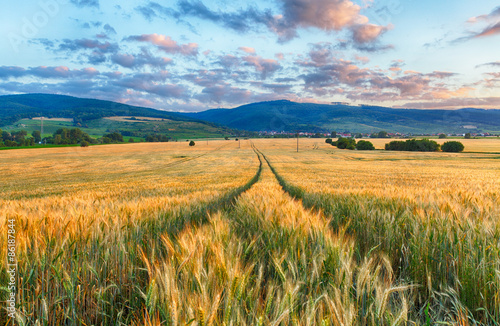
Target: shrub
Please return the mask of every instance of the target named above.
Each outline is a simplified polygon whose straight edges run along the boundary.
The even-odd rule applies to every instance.
[[[113,140],[108,137],[102,137],[102,143],[106,144],[110,144],[112,141]]]
[[[440,150],[440,146],[437,142],[427,139],[423,139],[419,140],[415,139],[410,139],[405,141],[392,141],[384,146],[386,150],[403,151],[414,151],[431,152]]]
[[[354,150],[356,145],[356,143],[355,139],[351,138],[339,138],[337,142],[337,147],[340,149],[345,149]]]
[[[123,140],[123,136],[120,133],[116,132],[112,132],[114,133],[110,133],[103,136],[105,137],[108,138],[114,143],[121,142],[125,141]]]
[[[333,140],[331,139],[333,138],[327,138],[325,141],[325,143],[327,143],[331,144]]]
[[[80,146],[83,147],[88,147],[89,146],[89,142],[85,141],[81,141]]]
[[[464,146],[461,142],[455,141],[447,141],[449,142],[445,142],[441,147],[441,150],[444,152],[461,152],[464,150]]]
[[[195,146],[195,142],[191,140],[189,143],[189,146]]]
[[[466,133],[464,136],[465,139],[471,139],[471,133]]]
[[[361,140],[360,139],[356,145],[356,149],[359,150],[374,150],[375,148],[373,144],[369,141]]]
[[[129,138],[128,142],[132,143],[133,141],[134,143],[134,139],[133,138]]]
[[[442,133],[440,134],[439,135],[439,139],[443,139],[447,138],[446,134]]]
[[[370,138],[391,138],[387,135],[389,134],[385,131],[381,131],[377,133],[372,133],[370,136]]]

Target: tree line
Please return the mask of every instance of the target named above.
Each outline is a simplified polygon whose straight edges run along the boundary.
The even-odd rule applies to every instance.
[[[0,130],[0,147],[10,147],[33,146],[40,144],[65,145],[73,145],[80,144],[83,146],[87,146],[90,144],[95,144],[102,143],[106,144],[115,143],[120,143],[124,141],[123,137],[120,133],[116,132],[109,133],[98,139],[92,137],[85,132],[78,128],[60,128],[50,136],[42,139],[42,136],[39,130],[33,131],[30,136],[26,130],[17,131],[9,133],[10,132]]]
[[[385,150],[396,151],[409,151],[432,152],[438,151],[440,150],[444,152],[461,152],[464,150],[464,146],[461,142],[455,141],[450,141],[446,142],[442,145],[440,145],[435,141],[423,138],[425,139],[409,139],[405,141],[392,141],[386,144],[385,145]],[[331,138],[326,139],[325,142],[340,149],[359,150],[375,150],[374,146],[370,141],[362,140],[357,141],[353,138],[347,137],[340,137],[336,142]]]

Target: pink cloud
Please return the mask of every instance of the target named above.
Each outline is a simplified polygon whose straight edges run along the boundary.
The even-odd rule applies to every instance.
[[[362,63],[366,63],[365,64],[371,61],[370,60],[368,57],[364,56],[357,56],[356,54],[355,59],[358,61]]]
[[[470,92],[474,90],[474,88],[468,87],[462,87],[456,90],[443,89],[432,91],[431,94],[433,99],[443,99],[456,98],[460,98],[467,97],[468,96]]]
[[[271,59],[265,59],[259,56],[247,56],[242,58],[246,63],[247,65],[252,66],[256,69],[256,71],[260,72],[263,80],[264,79],[269,75],[271,75],[281,68],[281,66],[278,62],[277,60]]]
[[[371,42],[377,39],[381,35],[391,28],[391,26],[386,27],[373,24],[362,24],[360,25],[356,25],[351,28],[353,34],[353,38],[355,42],[360,43],[366,43]]]
[[[284,8],[284,19],[290,20],[300,26],[305,27],[316,27],[325,30],[340,30],[346,27],[352,26],[356,24],[364,24],[368,22],[368,18],[359,14],[361,6],[347,0],[282,0]]]
[[[481,32],[474,36],[476,38],[488,36],[492,36],[498,34],[500,34],[500,22],[486,28]]]
[[[239,47],[238,49],[246,53],[251,54],[255,54],[256,52],[257,51],[253,48],[251,47],[241,46],[243,47]]]
[[[469,18],[467,21],[469,23],[477,23],[483,21],[490,21],[495,19],[500,18],[500,7],[497,7],[489,14],[482,15]]]
[[[160,49],[167,53],[180,54],[187,56],[194,56],[198,55],[198,44],[194,43],[182,44],[180,45],[169,36],[158,34],[143,34],[139,36],[131,36],[126,39],[129,40],[133,40],[141,42],[148,42],[156,46]]]

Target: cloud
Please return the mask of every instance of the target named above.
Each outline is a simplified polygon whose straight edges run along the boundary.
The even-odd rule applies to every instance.
[[[303,80],[303,91],[320,96],[331,96],[339,92],[348,98],[356,100],[391,101],[412,99],[423,100],[439,100],[455,96],[460,97],[466,96],[473,88],[465,86],[455,88],[451,86],[444,86],[443,80],[459,75],[453,72],[435,71],[428,73],[421,73],[414,71],[406,71],[401,75],[402,68],[405,64],[403,60],[393,60],[388,70],[377,68],[361,68],[355,62],[335,57],[333,47],[327,43],[313,44],[308,56],[295,61],[296,66],[301,67],[302,74],[298,76]]]
[[[467,21],[469,23],[476,23],[484,21],[490,21],[495,19],[500,18],[500,6],[492,10],[492,12],[486,15],[482,15],[469,18]]]
[[[168,17],[172,16],[178,19],[179,17],[178,13],[174,10],[163,6],[155,2],[149,1],[146,6],[140,6],[135,8],[135,10],[139,12],[145,18],[151,22],[153,18],[164,17]]]
[[[71,0],[71,3],[81,8],[86,7],[94,7],[99,8],[99,0]]]
[[[495,61],[497,62],[492,62],[481,64],[476,66],[476,68],[483,66],[495,66],[493,67],[499,66],[500,68],[500,61]]]
[[[262,27],[266,28],[276,34],[280,42],[286,42],[299,36],[297,30],[301,28],[316,28],[326,31],[340,31],[347,28],[351,29],[356,43],[373,42],[389,28],[370,24],[368,18],[360,14],[361,7],[349,0],[275,0],[281,12],[275,14],[269,9],[262,10],[249,6],[234,12],[228,12],[210,9],[200,0],[178,0],[176,9],[165,7],[155,2],[149,2],[147,6],[140,6],[135,9],[147,19],[172,17],[179,20],[185,17],[194,17],[207,20],[238,32],[244,32],[255,31]]]
[[[123,67],[133,69],[137,69],[141,68],[145,66],[149,66],[153,68],[164,69],[168,65],[172,64],[173,62],[172,58],[160,57],[155,57],[145,49],[142,49],[142,52],[136,55],[115,53],[111,57],[111,61]]]
[[[15,66],[0,66],[0,79],[6,79],[10,77],[21,77],[26,75],[26,69],[21,67]]]
[[[114,34],[116,35],[117,33],[115,29],[110,25],[109,24],[105,24],[103,27],[105,32],[108,34]]]
[[[402,105],[405,107],[423,109],[434,109],[438,108],[443,109],[468,108],[466,107],[489,108],[500,108],[500,97],[494,97],[476,98],[470,97],[468,98],[449,98],[445,100],[439,101],[415,102],[409,102]]]
[[[293,86],[294,85],[282,84],[262,84],[262,87],[265,88],[270,89],[275,93],[282,94],[289,91]]]
[[[467,21],[467,23],[477,24],[478,23],[487,23],[490,24],[479,31],[469,32],[466,35],[451,41],[451,44],[458,43],[466,41],[473,39],[481,38],[494,36],[500,34],[500,7],[497,7],[490,13],[486,15],[482,15],[470,18]]]
[[[219,65],[220,65],[226,69],[231,69],[231,68],[239,66],[241,61],[240,58],[233,55],[221,55],[223,56],[219,56],[217,61],[215,63]]]
[[[186,98],[190,97],[188,89],[184,86],[179,84],[174,84],[167,81],[170,76],[169,76],[168,72],[162,71],[157,73],[140,73],[124,76],[121,78],[110,82],[113,86],[118,86],[127,90],[133,90],[161,96],[167,98]]]
[[[482,31],[478,33],[471,37],[476,38],[488,36],[492,36],[495,35],[500,34],[500,22],[496,23],[487,27]]]
[[[362,25],[356,25],[351,28],[352,33],[354,42],[360,44],[372,42],[380,37],[384,33],[390,28],[386,27],[372,24],[364,24]]]
[[[256,54],[256,50],[254,48],[250,47],[242,46],[243,47],[239,47],[238,49],[246,53],[251,54]]]
[[[440,71],[434,71],[431,73],[426,74],[426,76],[433,78],[442,79],[452,77],[458,75],[457,73]]]
[[[431,91],[430,95],[432,96],[432,99],[441,99],[458,98],[462,98],[468,96],[470,92],[474,90],[474,88],[468,87],[462,87],[456,90],[442,89],[438,89]]]
[[[92,67],[81,69],[74,69],[72,70],[65,66],[61,66],[51,67],[43,66],[33,67],[26,69],[21,67],[11,66],[0,66],[0,79],[7,79],[11,77],[17,78],[21,77],[30,76],[42,78],[91,78],[99,75],[99,71]]]
[[[201,102],[211,102],[220,103],[224,102],[228,103],[239,104],[248,102],[252,96],[252,92],[246,89],[230,86],[226,84],[221,85],[217,85],[206,87],[200,93],[194,97]]]
[[[334,30],[338,31],[346,27],[353,26],[357,24],[363,24],[368,22],[368,18],[359,14],[361,7],[348,0],[280,0],[283,6],[283,19],[290,22],[292,25],[304,27],[314,27],[328,31]]]
[[[195,43],[191,43],[179,45],[176,41],[172,40],[170,36],[167,36],[154,33],[156,34],[145,34],[127,37],[125,40],[131,41],[146,42],[150,43],[156,46],[161,50],[167,53],[176,54],[180,54],[186,56],[198,56],[198,45]]]
[[[102,53],[114,52],[120,47],[115,43],[111,43],[107,41],[103,42],[96,40],[87,39],[83,38],[84,39],[74,39],[76,40],[64,39],[63,42],[58,46],[59,50],[66,51],[76,51],[89,49],[93,49]]]
[[[270,75],[274,74],[274,73],[282,68],[278,61],[273,59],[265,59],[259,56],[246,56],[242,58],[246,65],[254,67],[256,71],[260,72],[262,79],[266,79]]]
[[[360,56],[356,55],[355,58],[358,61],[365,64],[370,62],[370,59],[368,57],[364,56]]]
[[[256,24],[264,25],[268,26],[273,24],[274,19],[273,16],[269,10],[261,11],[252,7],[236,12],[225,12],[212,10],[205,6],[201,1],[196,1],[180,0],[178,3],[178,11],[172,15],[177,18],[185,16],[191,16],[211,21],[220,24],[225,27],[241,32],[246,32],[255,29]]]

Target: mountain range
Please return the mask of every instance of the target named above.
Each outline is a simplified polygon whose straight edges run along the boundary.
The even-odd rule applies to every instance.
[[[318,132],[331,131],[346,131],[368,133],[384,130],[390,132],[413,133],[432,133],[443,132],[454,133],[477,132],[500,132],[500,110],[468,108],[453,110],[438,110],[398,109],[376,106],[352,106],[341,104],[331,105],[307,103],[298,103],[284,100],[254,103],[231,109],[215,109],[194,113],[184,114],[189,117],[221,124],[233,128],[255,131],[283,131],[287,132],[300,131]]]
[[[283,100],[253,103],[230,109],[212,109],[196,113],[171,112],[100,100],[48,94],[25,94],[23,95],[8,95],[0,96],[0,127],[13,123],[21,119],[31,118],[39,116],[69,118],[84,122],[111,116],[134,116],[163,118],[175,121],[195,122],[212,126],[223,126],[238,130],[259,131],[293,132],[297,131],[312,132],[346,131],[367,133],[381,131],[408,133],[431,133],[500,132],[500,110],[490,109],[465,108],[456,110],[435,110],[401,109],[367,105],[353,106],[342,104],[324,104],[300,103]]]

